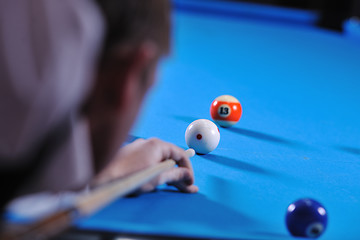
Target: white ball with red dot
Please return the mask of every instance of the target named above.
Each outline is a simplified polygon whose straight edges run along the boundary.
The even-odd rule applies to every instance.
[[[194,149],[197,154],[206,154],[214,150],[218,146],[220,139],[220,133],[218,128],[212,121],[205,119],[200,119],[191,123],[187,128],[185,134],[185,140],[188,147]]]

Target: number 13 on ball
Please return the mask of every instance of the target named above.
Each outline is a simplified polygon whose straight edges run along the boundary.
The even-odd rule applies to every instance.
[[[210,113],[213,120],[218,124],[223,127],[229,127],[237,123],[239,120],[242,114],[242,108],[240,102],[234,97],[230,95],[224,95],[217,97],[212,103],[210,109]]]

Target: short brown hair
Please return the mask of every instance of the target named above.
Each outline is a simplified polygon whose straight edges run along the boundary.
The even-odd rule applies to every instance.
[[[170,33],[170,2],[167,0],[96,0],[102,11],[105,18],[106,28],[106,32],[104,41],[103,56],[105,56],[110,53],[112,48],[119,46],[133,46],[140,43],[145,40],[152,40],[159,47],[162,54],[168,53],[170,46],[170,41],[169,37]]]

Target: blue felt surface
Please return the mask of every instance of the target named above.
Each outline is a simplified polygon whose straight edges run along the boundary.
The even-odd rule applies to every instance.
[[[218,148],[210,154],[192,158],[197,184],[200,188],[199,194],[190,195],[169,191],[160,191],[134,198],[120,199],[94,216],[78,223],[79,227],[117,231],[184,236],[260,239],[285,239],[290,238],[285,227],[285,215],[287,206],[293,201],[303,197],[315,198],[324,205],[329,215],[328,229],[320,239],[360,239],[360,229],[357,225],[360,213],[360,73],[359,69],[360,49],[359,43],[338,33],[318,29],[310,25],[299,25],[293,26],[279,22],[269,22],[263,19],[231,18],[180,10],[174,14],[174,49],[170,58],[163,63],[159,75],[160,80],[149,96],[143,112],[132,133],[133,137],[158,137],[185,148],[184,132],[190,122],[199,118],[210,118],[209,109],[212,100],[219,95],[228,94],[236,96],[243,106],[243,115],[239,123],[232,128],[220,129],[221,139]]]

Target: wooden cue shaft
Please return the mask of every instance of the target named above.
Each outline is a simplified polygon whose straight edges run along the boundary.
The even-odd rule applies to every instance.
[[[132,192],[162,173],[174,167],[177,163],[173,160],[169,159],[149,168],[133,174],[126,178],[115,181],[97,189],[86,195],[80,196],[72,207],[65,210],[59,211],[40,221],[35,223],[23,231],[1,235],[0,240],[30,240],[37,239],[35,240],[47,239],[60,233],[70,227],[73,221],[80,216],[85,216],[93,213],[116,199],[124,196]],[[187,149],[186,153],[188,157],[194,156],[195,152],[193,149]]]
[[[93,191],[90,195],[86,195],[78,199],[75,205],[78,210],[80,215],[87,215],[93,212],[115,199],[128,194],[134,191],[149,181],[163,172],[170,169],[174,167],[176,163],[174,160],[166,160],[155,166],[144,170],[134,174],[120,181],[108,184],[105,186],[97,189]]]

